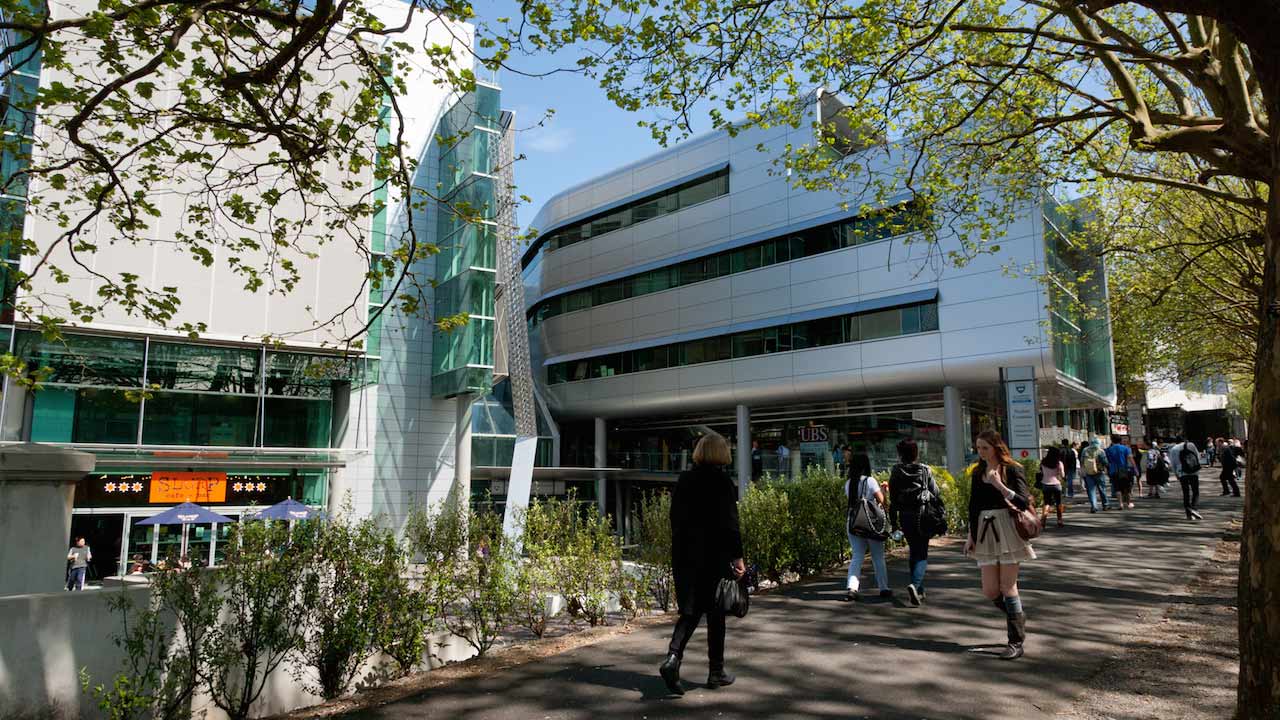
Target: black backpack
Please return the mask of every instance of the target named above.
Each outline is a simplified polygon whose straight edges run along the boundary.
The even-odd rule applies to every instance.
[[[1190,443],[1184,442],[1179,452],[1179,458],[1181,466],[1180,471],[1180,475],[1192,475],[1200,473],[1201,465],[1199,455]]]
[[[918,524],[920,531],[928,538],[941,536],[946,534],[948,530],[945,505],[929,467],[925,466],[926,477],[920,497]]]

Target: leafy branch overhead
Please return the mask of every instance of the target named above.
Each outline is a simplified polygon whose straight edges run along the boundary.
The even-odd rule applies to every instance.
[[[408,3],[390,13],[371,0],[254,0],[111,0],[69,6],[24,0],[0,0],[0,78],[7,90],[4,194],[27,199],[5,201],[2,237],[12,259],[27,258],[4,291],[20,315],[53,329],[66,323],[88,323],[119,311],[196,335],[207,328],[180,315],[183,288],[143,282],[136,269],[113,273],[93,256],[127,244],[171,245],[200,265],[224,267],[246,291],[286,295],[303,284],[305,263],[338,243],[368,260],[369,273],[333,315],[313,317],[313,327],[333,327],[336,342],[355,346],[378,310],[359,322],[369,286],[405,313],[421,312],[428,281],[414,273],[414,263],[437,251],[407,219],[435,198],[417,163],[422,149],[405,136],[404,98],[414,73],[429,73],[436,84],[461,93],[475,88],[472,60],[453,19],[467,18],[471,8],[450,2]],[[384,250],[370,246],[371,218],[389,209],[403,216]],[[58,233],[23,237],[24,212]],[[76,280],[88,280],[92,294],[71,289]]]

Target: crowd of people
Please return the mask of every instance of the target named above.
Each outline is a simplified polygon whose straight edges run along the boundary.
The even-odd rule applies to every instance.
[[[976,437],[978,460],[959,481],[970,483],[969,520],[963,553],[978,566],[982,594],[1005,618],[1007,639],[997,656],[1006,661],[1023,657],[1028,624],[1018,585],[1021,563],[1037,558],[1032,542],[1054,512],[1057,527],[1063,528],[1066,500],[1074,497],[1077,476],[1081,478],[1091,512],[1134,509],[1134,495],[1158,500],[1174,478],[1180,483],[1187,520],[1199,520],[1199,476],[1204,469],[1218,465],[1223,495],[1239,496],[1245,446],[1236,439],[1210,439],[1203,449],[1184,437],[1127,444],[1115,435],[1105,449],[1098,437],[1075,446],[1066,440],[1044,452],[1034,483],[1045,500],[1037,515],[1031,483],[999,434],[988,430]],[[722,579],[740,580],[746,571],[734,484],[724,469],[732,462],[729,444],[721,435],[703,435],[693,453],[694,467],[682,473],[673,492],[671,510],[673,568],[679,617],[659,673],[672,694],[683,694],[680,671],[684,651],[702,617],[707,617],[709,669],[707,688],[721,688],[735,681],[725,670],[726,609],[718,594]],[[942,494],[929,466],[919,462],[919,447],[908,438],[897,445],[899,460],[890,470],[887,484],[876,480],[868,456],[844,450],[846,530],[852,552],[843,600],[862,601],[861,576],[864,559],[870,553],[878,597],[891,599],[884,540],[891,537],[907,541],[910,581],[905,588],[909,605],[919,608],[924,602],[930,538],[939,533],[936,517]]]

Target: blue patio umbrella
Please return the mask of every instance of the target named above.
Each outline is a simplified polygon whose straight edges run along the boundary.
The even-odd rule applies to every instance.
[[[230,523],[234,521],[230,518],[217,513],[190,502],[185,502],[179,505],[138,522],[137,525],[165,525],[178,524],[182,525],[180,548],[180,555],[185,557],[187,550],[187,537],[186,528],[188,524],[211,523]]]
[[[254,519],[272,519],[293,521],[315,519],[325,515],[322,511],[307,506],[291,498],[287,499],[265,508],[254,515]]]

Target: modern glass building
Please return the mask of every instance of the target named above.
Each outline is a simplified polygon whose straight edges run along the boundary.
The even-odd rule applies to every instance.
[[[742,484],[764,473],[789,474],[811,464],[835,466],[842,446],[869,453],[876,468],[889,467],[899,438],[916,438],[928,462],[956,466],[970,453],[973,433],[1002,422],[1001,368],[1033,368],[1039,389],[1041,423],[1051,427],[1061,417],[1083,436],[1115,394],[1106,312],[1106,274],[1095,254],[1074,245],[1067,222],[1052,202],[1020,204],[1009,216],[994,219],[1004,232],[999,253],[977,257],[962,266],[938,260],[961,246],[956,221],[904,191],[873,204],[867,198],[797,188],[771,164],[784,148],[813,143],[812,130],[781,127],[706,134],[564,191],[547,202],[532,224],[541,233],[522,258],[537,386],[557,426],[560,465],[605,468],[599,488],[620,517],[641,488],[669,481],[687,465],[695,437],[710,428],[728,436],[739,448],[735,468]],[[1050,266],[1093,275],[1090,284],[1074,289],[1046,286],[1042,271]],[[810,97],[811,120],[818,123],[843,105],[828,92]],[[1082,306],[1102,311],[1086,321]],[[921,242],[930,229],[937,244]]]
[[[493,455],[493,433],[472,439],[472,404],[491,392],[493,374],[496,208],[510,200],[510,181],[500,183],[496,142],[510,140],[511,114],[502,112],[496,78],[478,67],[476,88],[459,96],[440,86],[425,59],[406,80],[404,128],[393,128],[389,104],[375,135],[380,147],[401,132],[420,161],[414,184],[440,200],[412,204],[368,175],[368,186],[380,209],[371,219],[367,235],[353,243],[298,238],[299,252],[284,251],[303,279],[289,294],[247,291],[220,256],[208,268],[165,241],[184,214],[175,197],[159,196],[154,243],[114,245],[105,239],[84,260],[100,272],[133,271],[142,285],[181,287],[180,321],[202,322],[207,328],[196,341],[142,319],[115,313],[47,339],[34,319],[0,312],[0,342],[21,360],[32,385],[6,377],[0,399],[0,441],[55,443],[94,453],[97,469],[76,487],[72,532],[89,537],[98,577],[114,574],[135,553],[156,561],[180,545],[179,527],[139,526],[139,521],[186,500],[201,503],[233,518],[286,498],[400,523],[415,509],[469,490],[472,442],[486,459]],[[438,244],[442,252],[417,259],[411,270],[424,287],[427,316],[402,314],[388,293],[389,280],[374,288],[366,273],[399,246],[410,226],[421,242]],[[38,55],[26,61],[3,89],[6,134],[37,138],[46,128],[21,108],[42,79]],[[0,221],[39,245],[59,236],[55,220],[25,212],[26,182],[5,182]],[[416,13],[412,30],[441,47],[467,40],[472,28]],[[186,528],[193,561],[216,562],[227,528],[194,524]],[[38,275],[29,293],[91,299],[97,287],[87,274],[60,284]],[[467,317],[463,327],[448,333],[435,330],[434,319],[447,316]],[[370,325],[362,346],[340,350],[346,332]],[[401,24],[405,5],[391,1],[374,7]],[[5,153],[2,172],[9,180],[27,159]],[[6,252],[3,269],[34,260]],[[49,191],[32,182],[31,194]]]

